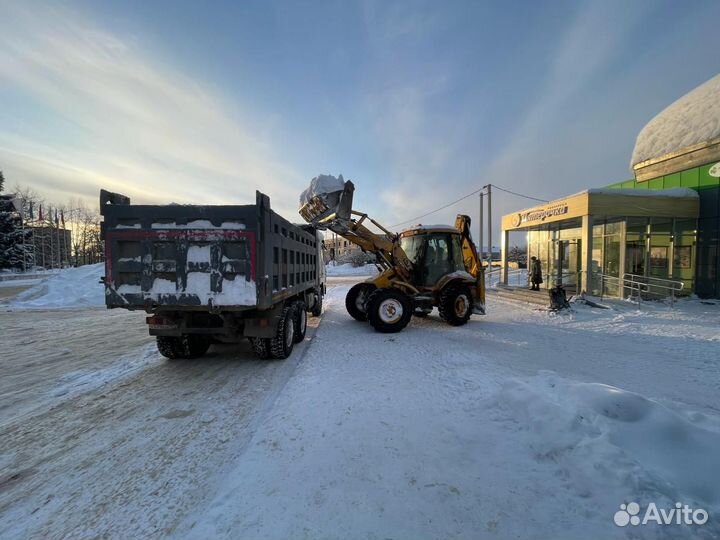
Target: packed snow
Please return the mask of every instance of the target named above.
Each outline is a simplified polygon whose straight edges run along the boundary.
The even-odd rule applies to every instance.
[[[326,275],[335,277],[338,276],[368,276],[377,274],[379,269],[373,264],[368,264],[357,266],[350,263],[347,263],[335,265],[331,263],[326,266]]]
[[[12,308],[31,308],[38,309],[71,308],[104,306],[104,287],[100,282],[104,272],[104,263],[93,264],[72,268],[63,269],[45,280],[20,293],[11,303]]]
[[[319,175],[311,180],[310,186],[301,193],[299,200],[301,207],[317,196],[324,196],[330,193],[341,191],[343,191],[345,182],[342,175],[338,177],[330,175]]]
[[[180,537],[327,538],[479,538],[625,538],[626,531],[613,524],[614,512],[629,501],[672,509],[678,500],[716,515],[720,508],[720,479],[717,346],[720,341],[720,308],[688,300],[675,310],[659,306],[640,312],[618,302],[608,311],[581,306],[560,316],[491,298],[488,317],[474,317],[466,327],[450,328],[435,316],[414,322],[399,335],[382,335],[351,319],[343,307],[346,286],[331,289],[324,319],[308,353],[239,460],[222,473],[214,498],[191,514],[180,529]],[[718,537],[720,529],[712,520],[702,528],[648,526],[631,531],[643,538],[670,536]]]
[[[474,316],[466,326],[452,328],[433,314],[414,319],[401,334],[380,334],[346,314],[344,303],[350,278],[331,278],[322,321],[286,362],[258,362],[247,348],[212,348],[207,359],[165,363],[145,345],[136,346],[134,356],[118,351],[115,364],[108,362],[107,328],[124,320],[122,344],[128,339],[126,325],[137,317],[138,333],[145,337],[141,314],[96,311],[74,329],[71,311],[40,328],[44,319],[28,320],[34,342],[24,343],[22,322],[37,312],[0,313],[0,322],[17,345],[10,353],[13,381],[0,383],[5,430],[0,438],[0,463],[11,480],[0,491],[0,537],[126,536],[130,534],[187,538],[720,538],[720,394],[717,352],[720,341],[720,304],[684,298],[671,307],[650,301],[639,306],[606,299],[604,311],[582,305],[558,314],[490,296],[487,316]],[[678,502],[710,512],[706,525],[617,527],[612,519],[622,503],[673,509]],[[84,340],[82,350],[35,364],[30,351],[64,339],[64,327],[76,332],[71,341]],[[14,387],[44,376],[31,417],[16,420],[17,400],[29,411],[28,399]],[[104,357],[94,374],[92,357]],[[75,367],[75,356],[84,358],[82,368]],[[100,335],[107,341],[93,348]]]
[[[631,168],[641,162],[661,157],[684,149],[688,147],[720,138],[720,73],[677,100],[652,119],[640,132],[637,138],[631,161]]]

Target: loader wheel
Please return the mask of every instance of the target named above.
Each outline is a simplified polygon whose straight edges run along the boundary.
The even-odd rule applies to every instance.
[[[157,343],[158,351],[164,356],[169,359],[191,359],[201,357],[206,353],[210,346],[210,338],[206,336],[184,334],[181,336],[157,336]]]
[[[366,309],[370,295],[375,291],[375,286],[368,283],[360,283],[353,286],[347,294],[345,301],[346,309],[353,318],[359,321],[364,321],[368,320]]]
[[[372,292],[368,298],[366,311],[368,320],[375,330],[384,333],[395,333],[400,331],[407,326],[412,316],[413,309],[411,299],[404,293],[397,289],[379,289]]]
[[[460,326],[466,324],[472,314],[473,302],[471,293],[468,286],[461,284],[451,284],[441,291],[438,306],[440,317],[453,326]]]
[[[317,294],[316,296],[316,300],[311,311],[311,315],[315,317],[319,317],[321,315],[322,311],[323,295],[321,294]]]
[[[249,339],[252,347],[255,353],[259,359],[265,360],[271,358],[270,343],[270,338],[251,337]]]
[[[294,304],[288,304],[283,308],[278,326],[276,337],[270,339],[270,350],[273,357],[277,359],[285,359],[291,354],[294,344],[296,312]]]
[[[294,342],[299,343],[303,341],[305,337],[307,328],[307,316],[306,305],[302,300],[295,303],[296,315],[294,329]]]

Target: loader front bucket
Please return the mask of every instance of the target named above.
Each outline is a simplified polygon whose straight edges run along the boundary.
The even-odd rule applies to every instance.
[[[315,194],[301,206],[299,212],[305,221],[320,229],[332,229],[334,226],[346,224],[350,221],[354,190],[354,184],[349,180],[343,184],[343,190],[337,190],[329,192],[320,192]]]

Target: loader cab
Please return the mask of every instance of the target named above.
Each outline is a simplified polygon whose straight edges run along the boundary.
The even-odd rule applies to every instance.
[[[413,264],[415,273],[414,280],[420,287],[433,287],[443,276],[456,271],[465,271],[465,265],[463,259],[461,236],[458,230],[447,226],[434,226],[430,228],[417,228],[402,232],[400,236],[401,247]]]

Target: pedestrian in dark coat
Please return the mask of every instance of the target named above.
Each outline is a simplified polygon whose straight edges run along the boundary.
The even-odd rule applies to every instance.
[[[540,261],[534,256],[531,259],[530,270],[530,274],[531,290],[539,290],[539,284],[543,283],[542,274],[542,270]]]

